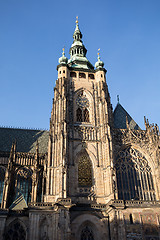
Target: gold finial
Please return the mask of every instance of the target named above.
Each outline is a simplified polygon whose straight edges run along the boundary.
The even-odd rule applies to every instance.
[[[76,16],[76,23],[78,23],[78,16]]]
[[[99,53],[100,49],[99,47],[98,52],[98,56],[100,55],[100,51]]]
[[[62,55],[64,56],[65,55],[64,50],[65,52],[65,46],[61,49],[63,50]]]

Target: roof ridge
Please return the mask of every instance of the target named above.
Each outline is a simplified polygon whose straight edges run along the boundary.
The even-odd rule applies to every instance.
[[[35,128],[23,127],[25,128],[21,127],[8,126],[4,126],[0,125],[0,128],[3,129],[9,129],[22,130],[26,130],[39,131],[49,131],[49,129],[41,128]]]

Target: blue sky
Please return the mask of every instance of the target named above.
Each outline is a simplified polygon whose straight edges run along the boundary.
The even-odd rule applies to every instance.
[[[48,129],[50,114],[52,106],[53,90],[57,76],[56,66],[58,65],[58,59],[61,55],[63,46],[65,46],[66,55],[69,59],[69,49],[72,43],[72,37],[75,27],[75,21],[77,14],[79,17],[79,23],[80,29],[83,35],[83,42],[88,51],[86,55],[93,65],[97,60],[97,49],[101,48],[101,58],[104,62],[107,70],[107,80],[113,108],[117,105],[117,95],[120,95],[120,102],[122,105],[140,126],[144,129],[144,115],[152,122],[156,123],[160,126],[160,13],[160,0],[125,0],[83,1],[23,0],[0,0],[0,114],[0,126],[5,126]]]

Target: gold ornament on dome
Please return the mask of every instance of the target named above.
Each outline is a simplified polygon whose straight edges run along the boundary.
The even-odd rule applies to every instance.
[[[78,16],[76,16],[76,23],[78,23]]]
[[[79,161],[78,166],[78,180],[79,186],[84,187],[88,187],[92,186],[92,165],[90,160],[89,157],[85,156],[82,156]]]

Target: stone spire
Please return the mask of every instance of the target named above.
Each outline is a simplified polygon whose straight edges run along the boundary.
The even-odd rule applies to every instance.
[[[79,28],[78,19],[78,17],[77,16],[76,23],[76,27],[73,35],[73,39],[74,39],[70,49],[70,58],[68,62],[69,66],[75,68],[91,69],[95,69],[94,68],[91,63],[90,63],[86,57],[87,50],[83,44],[82,39],[82,34]]]

